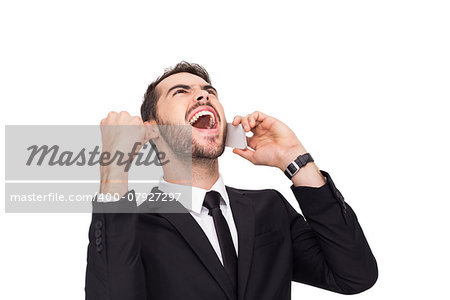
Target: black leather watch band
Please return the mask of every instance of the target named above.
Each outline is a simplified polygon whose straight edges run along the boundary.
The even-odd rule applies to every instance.
[[[298,156],[293,162],[288,165],[285,171],[286,176],[290,179],[297,173],[299,169],[306,165],[307,163],[312,162],[314,161],[312,157],[309,153],[305,153],[305,154]]]

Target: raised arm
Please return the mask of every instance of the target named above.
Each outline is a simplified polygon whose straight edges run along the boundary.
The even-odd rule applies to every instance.
[[[93,210],[92,219],[89,231],[89,242],[87,259],[86,282],[85,291],[87,300],[146,300],[145,276],[140,254],[140,246],[137,234],[138,219],[136,200],[134,191],[128,191],[128,172],[125,165],[118,165],[116,160],[108,164],[101,164],[100,171],[101,177],[100,188],[101,196],[106,199],[118,199],[118,194],[121,199],[116,202],[103,202],[97,197],[93,203]],[[112,111],[107,117],[101,121],[102,141],[102,152],[110,154],[104,154],[105,161],[110,161],[115,154],[120,152],[124,154],[124,158],[132,161],[135,155],[148,138],[145,127],[139,117],[132,117],[126,112],[117,113]]]
[[[328,173],[321,171],[328,181],[323,187],[316,187],[290,186],[302,210],[304,218],[290,205],[282,195],[278,193],[285,204],[289,218],[294,257],[293,280],[299,282],[311,285],[344,294],[356,294],[368,289],[376,282],[378,274],[376,261],[354,212],[337,189]]]
[[[355,214],[335,186],[330,176],[326,172],[320,171],[314,162],[307,162],[291,179],[293,184],[291,188],[300,205],[305,218],[296,211],[281,194],[276,192],[285,205],[290,224],[294,256],[293,261],[293,280],[345,294],[352,294],[361,292],[369,288],[376,282],[378,274],[376,261],[372,253]],[[307,153],[305,149],[292,130],[279,120],[257,111],[246,116],[236,116],[233,121],[234,125],[242,124],[246,132],[253,131],[253,136],[247,138],[249,149],[234,149],[233,152],[258,165],[265,165],[279,168],[284,172],[287,166],[299,156]]]

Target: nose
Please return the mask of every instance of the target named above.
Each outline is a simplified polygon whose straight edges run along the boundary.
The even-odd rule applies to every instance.
[[[204,90],[200,90],[200,92],[199,90],[195,96],[196,101],[200,101],[202,100],[209,101],[209,96],[208,92]]]

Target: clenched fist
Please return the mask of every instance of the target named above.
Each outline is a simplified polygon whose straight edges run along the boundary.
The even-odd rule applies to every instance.
[[[122,195],[128,191],[128,170],[134,158],[141,148],[150,138],[151,125],[143,123],[142,119],[137,116],[132,116],[127,112],[123,111],[119,113],[115,112],[110,112],[106,118],[102,119],[100,123],[102,139],[102,156],[106,161],[111,160],[110,164],[101,164],[100,168],[101,182],[100,193],[118,193]],[[123,155],[123,160],[127,161],[128,167],[118,164],[119,155]]]
[[[108,152],[112,154],[116,153],[116,151],[120,151],[124,153],[130,153],[137,142],[138,143],[136,151],[139,151],[143,144],[147,142],[149,138],[147,132],[146,127],[151,125],[144,125],[142,119],[138,116],[131,116],[127,111],[122,111],[119,113],[111,111],[106,118],[101,120],[102,146],[103,152]]]

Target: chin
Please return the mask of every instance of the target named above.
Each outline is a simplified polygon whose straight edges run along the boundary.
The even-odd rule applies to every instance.
[[[219,135],[214,137],[204,137],[199,141],[193,137],[192,144],[192,159],[215,159],[222,155],[224,151],[225,147],[225,138],[219,139]]]

